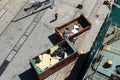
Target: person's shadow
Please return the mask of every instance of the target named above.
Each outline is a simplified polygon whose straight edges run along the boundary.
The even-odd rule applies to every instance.
[[[57,20],[58,16],[58,13],[55,13],[55,19],[51,20],[50,23],[51,23]]]
[[[50,23],[54,22],[58,19],[54,19],[50,21]]]

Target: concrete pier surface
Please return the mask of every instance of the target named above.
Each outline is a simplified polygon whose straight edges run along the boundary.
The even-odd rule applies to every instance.
[[[59,42],[58,38],[55,34],[55,27],[61,26],[62,25],[83,14],[87,17],[92,24],[92,28],[88,31],[80,35],[77,40],[75,44],[76,48],[82,50],[86,52],[90,49],[99,31],[101,26],[103,23],[106,16],[109,11],[109,10],[106,6],[102,4],[104,0],[98,0],[100,1],[94,0],[72,0],[74,1],[68,0],[55,0],[55,6],[51,10],[48,6],[50,5],[44,5],[37,10],[33,10],[26,12],[23,10],[28,7],[35,1],[40,1],[42,2],[44,0],[0,0],[0,75],[0,80],[35,80],[29,62],[30,59],[39,54],[45,50],[49,48],[58,42]],[[55,73],[44,80],[64,80],[68,77],[76,62],[76,60],[71,63]],[[56,9],[58,12],[58,18],[59,19],[54,22],[50,23],[50,21],[54,19],[55,11]],[[83,9],[79,9],[75,7],[79,4],[83,4]],[[4,63],[5,67],[6,68],[1,68],[1,67]],[[97,18],[96,15],[100,15]],[[97,3],[98,4],[100,5],[98,7]],[[97,4],[97,9],[96,7]],[[81,45],[76,45],[79,44]]]
[[[106,5],[102,5],[104,0],[99,0],[96,4],[95,6],[97,7],[94,7],[90,14],[91,15],[87,15],[89,16],[87,17],[90,22],[91,22],[92,26],[90,30],[82,34],[78,37],[76,42],[75,45],[78,50],[81,50],[85,53],[89,52],[91,48],[91,47],[93,44],[93,43],[95,40],[101,28],[102,24],[103,24],[106,17],[109,12],[109,10],[107,6]],[[82,45],[77,45],[80,44]]]

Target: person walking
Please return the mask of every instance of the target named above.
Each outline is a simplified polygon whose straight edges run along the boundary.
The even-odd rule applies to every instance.
[[[58,18],[58,9],[55,9],[55,20],[59,19]]]
[[[54,19],[49,22],[51,23],[57,20],[58,18],[58,9],[56,7],[54,15]]]
[[[58,13],[55,13],[55,20],[59,19],[58,18]]]

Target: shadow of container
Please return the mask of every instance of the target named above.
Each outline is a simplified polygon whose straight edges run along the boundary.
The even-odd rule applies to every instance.
[[[84,69],[85,71],[84,66],[86,64],[84,64],[86,60],[87,56],[87,54],[84,54],[80,56],[79,57],[72,70],[70,74],[65,80],[78,80],[78,78],[81,74],[83,71]]]
[[[39,80],[34,71],[31,67],[30,69],[29,69],[26,71],[20,74],[19,76],[21,80]]]
[[[60,43],[60,41],[55,33],[49,36],[48,37],[50,41],[51,41],[53,45],[57,44],[59,41]]]

